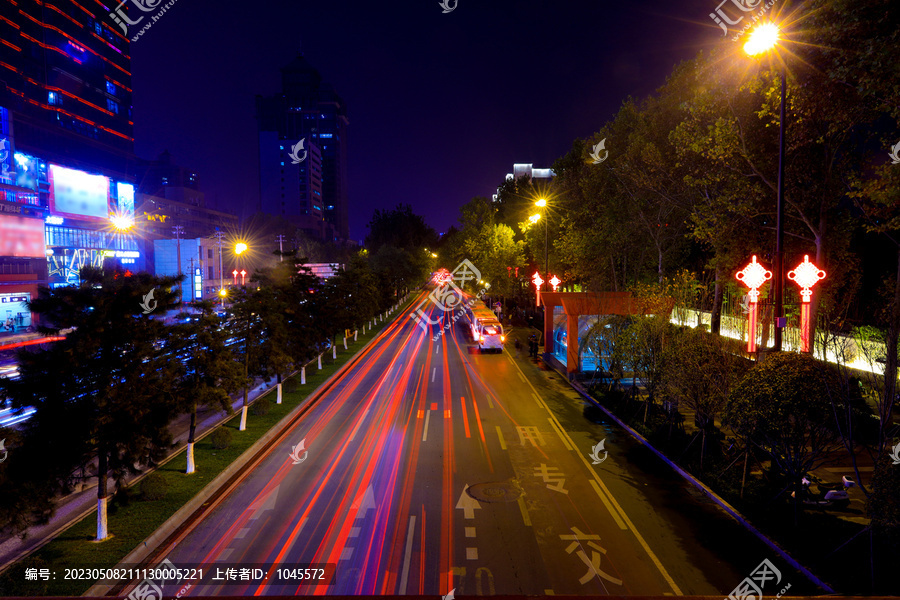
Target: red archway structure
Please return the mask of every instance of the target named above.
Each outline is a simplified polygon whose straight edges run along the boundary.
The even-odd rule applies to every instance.
[[[581,370],[578,333],[578,316],[605,315],[651,315],[653,311],[648,309],[646,302],[632,296],[630,292],[603,292],[599,293],[583,292],[542,292],[541,297],[544,308],[544,352],[550,352],[547,344],[553,337],[553,327],[554,307],[562,306],[566,319],[567,341],[568,339],[566,367],[568,375]],[[668,317],[674,305],[674,301],[668,300],[664,309]]]

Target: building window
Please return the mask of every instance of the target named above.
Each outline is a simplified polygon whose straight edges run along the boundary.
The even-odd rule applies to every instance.
[[[107,80],[106,83],[106,90],[109,94],[116,95],[117,91],[116,85],[112,83],[113,82]]]
[[[208,269],[208,275],[207,279],[214,279],[214,268],[211,266],[209,266]]]
[[[208,259],[213,259],[214,255],[214,252],[212,248],[208,249]]]
[[[107,99],[107,104],[108,110],[117,115],[118,113],[118,103],[111,99]]]
[[[49,92],[48,95],[48,103],[51,105],[60,105],[59,97],[56,92]]]

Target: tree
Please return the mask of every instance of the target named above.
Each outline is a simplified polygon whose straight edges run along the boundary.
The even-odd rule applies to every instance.
[[[263,305],[261,297],[246,287],[242,286],[231,291],[231,306],[229,310],[229,332],[235,340],[234,351],[239,360],[243,361],[243,373],[241,380],[243,391],[243,400],[239,430],[243,432],[246,428],[249,401],[249,388],[253,380],[253,376],[264,373],[263,360],[263,348],[261,342],[265,341],[264,333],[265,329],[261,313],[263,309]]]
[[[414,214],[409,205],[399,204],[395,209],[383,211],[376,209],[369,225],[370,232],[366,239],[366,248],[371,252],[376,252],[382,245],[389,245],[408,250],[434,247],[437,242],[437,236],[433,229],[426,224],[422,216]]]
[[[119,489],[127,473],[137,474],[140,465],[151,465],[161,458],[172,442],[168,426],[178,407],[169,383],[176,377],[175,364],[166,350],[167,329],[162,322],[144,313],[149,291],[154,290],[155,309],[162,313],[176,302],[173,290],[180,278],[150,276],[146,273],[112,272],[88,267],[81,270],[81,285],[50,290],[43,287],[29,307],[50,324],[40,328],[45,334],[73,328],[47,352],[20,352],[20,379],[2,381],[3,390],[17,410],[32,405],[36,411],[24,426],[24,445],[36,469],[40,464],[41,476],[49,475],[48,484],[36,486],[33,474],[25,474],[24,486],[42,496],[35,507],[39,512],[49,505],[47,494],[69,489],[77,472],[95,463],[98,480],[97,540],[107,539],[108,478],[112,475]]]
[[[730,393],[723,414],[723,422],[750,445],[757,447],[770,458],[773,468],[787,478],[789,486],[799,493],[801,477],[825,464],[832,453],[840,449],[841,444],[834,420],[832,403],[829,398],[829,388],[837,389],[840,384],[834,371],[809,355],[790,352],[781,352],[772,354],[751,369]]]
[[[683,328],[670,339],[664,352],[662,395],[668,401],[693,411],[701,436],[700,469],[702,473],[708,433],[715,429],[714,420],[724,407],[732,388],[736,383],[741,372],[741,361],[727,348],[724,339],[700,329]]]
[[[242,371],[227,343],[228,334],[214,310],[214,301],[194,302],[194,313],[183,313],[178,316],[186,321],[175,325],[172,330],[170,349],[172,355],[178,357],[178,376],[173,382],[173,392],[182,407],[182,411],[191,414],[186,454],[186,474],[195,473],[194,449],[198,407],[216,407],[229,414],[233,412],[230,395],[240,387]]]

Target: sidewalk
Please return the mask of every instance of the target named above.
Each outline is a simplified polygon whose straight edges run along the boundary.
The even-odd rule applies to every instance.
[[[69,527],[92,513],[96,513],[97,505],[96,481],[79,490],[57,500],[55,513],[48,524],[29,528],[25,533],[25,537],[7,535],[0,538],[0,571],[46,544]],[[196,438],[200,438],[231,417],[220,410],[206,408],[198,410]],[[176,444],[166,456],[167,458],[182,451],[186,447],[191,415],[180,415],[170,426]],[[247,401],[251,403],[257,398],[277,388],[274,382],[269,387],[256,381],[250,390]],[[243,403],[243,393],[241,390],[232,401],[232,408],[239,413]],[[127,477],[126,482],[130,484],[140,480],[147,472]],[[114,480],[110,479],[109,494],[114,493]]]

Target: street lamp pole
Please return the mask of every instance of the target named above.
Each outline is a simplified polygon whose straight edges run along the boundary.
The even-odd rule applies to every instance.
[[[784,213],[784,188],[786,109],[786,68],[782,66],[780,75],[781,79],[781,94],[780,117],[778,182],[777,194],[776,241],[775,263],[776,277],[774,284],[774,310],[776,319],[783,317],[784,267],[783,241],[784,235],[783,227]],[[782,329],[777,320],[774,335],[774,351],[782,351]]]

